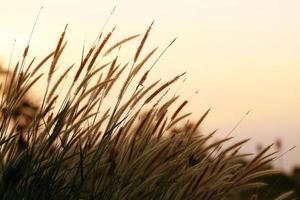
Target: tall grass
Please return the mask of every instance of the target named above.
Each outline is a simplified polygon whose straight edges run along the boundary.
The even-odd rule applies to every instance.
[[[134,35],[108,46],[114,30],[106,34],[102,33],[99,42],[94,44],[82,58],[78,65],[71,65],[60,75],[56,74],[57,66],[66,46],[65,38],[66,28],[62,33],[55,49],[39,62],[33,60],[27,63],[29,46],[25,50],[21,60],[9,71],[2,70],[3,79],[2,83],[0,139],[0,199],[7,199],[131,199],[199,199],[203,200],[238,199],[240,192],[265,186],[264,182],[256,182],[257,178],[279,172],[275,170],[265,170],[276,156],[276,152],[270,151],[272,144],[254,156],[240,153],[240,149],[248,140],[240,141],[224,147],[232,138],[228,137],[220,140],[214,140],[216,131],[206,134],[200,132],[199,128],[209,112],[209,108],[194,124],[189,118],[191,113],[184,113],[184,108],[188,102],[177,103],[178,96],[166,100],[165,94],[175,82],[185,74],[179,75],[162,84],[158,81],[148,84],[147,79],[151,73],[152,65],[141,75],[142,68],[148,65],[149,59],[156,55],[157,48],[145,54],[144,49],[152,24],[143,35]],[[104,57],[109,57],[116,50],[127,42],[139,39],[141,41],[131,62],[126,64],[119,63],[118,57],[113,57],[110,63],[102,63]],[[32,103],[29,91],[42,77],[47,80],[42,102],[40,104]],[[71,73],[75,74],[64,97],[63,101],[59,103],[59,89],[63,83],[64,77]],[[117,81],[121,81],[123,76],[125,80],[118,89],[119,93],[115,101],[111,101],[110,93]],[[287,193],[277,199],[288,199],[292,193]],[[41,72],[42,66],[48,66],[48,73]],[[240,161],[247,158],[252,159],[246,164]],[[250,199],[260,199],[254,193]],[[109,108],[104,105],[110,104]],[[133,86],[134,90],[128,88]]]

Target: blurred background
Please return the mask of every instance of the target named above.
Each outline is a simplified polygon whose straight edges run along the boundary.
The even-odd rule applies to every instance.
[[[91,45],[115,5],[116,9],[104,31],[110,31],[113,27],[117,26],[113,40],[116,41],[127,36],[144,32],[148,25],[155,19],[155,24],[147,45],[149,49],[153,48],[157,45],[163,49],[174,37],[178,37],[176,42],[159,62],[152,74],[152,79],[159,79],[168,80],[176,75],[186,71],[187,80],[183,83],[178,83],[174,91],[181,95],[182,100],[186,99],[190,101],[189,110],[193,111],[195,120],[211,106],[212,110],[203,127],[203,132],[206,133],[218,128],[218,136],[223,137],[234,128],[232,135],[237,139],[253,138],[245,147],[246,151],[256,152],[257,148],[265,146],[275,142],[283,153],[295,145],[299,146],[285,154],[273,164],[288,172],[292,171],[296,165],[300,165],[300,66],[300,0],[254,0],[250,1],[228,0],[188,0],[184,1],[174,0],[154,0],[150,1],[130,0],[109,1],[95,0],[80,1],[76,0],[29,0],[25,1],[9,0],[1,3],[0,22],[0,58],[5,67],[8,63],[15,38],[16,40],[15,50],[12,59],[14,64],[21,55],[27,44],[29,36],[40,6],[44,6],[31,41],[29,56],[40,58],[44,56],[55,47],[56,42],[66,23],[70,23],[67,35],[69,42],[61,67],[67,67],[75,61],[80,62],[82,48],[83,44]],[[123,53],[124,58],[128,55],[132,56],[134,51]],[[241,119],[245,119],[235,128]],[[134,43],[134,49],[138,43]],[[249,114],[245,115],[250,110]]]

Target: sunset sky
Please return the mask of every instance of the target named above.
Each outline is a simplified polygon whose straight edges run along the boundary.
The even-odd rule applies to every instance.
[[[154,0],[150,1],[140,0],[126,0],[112,1],[90,0],[83,1],[75,0],[29,0],[25,1],[12,0],[1,2],[0,23],[0,59],[7,64],[15,38],[16,44],[13,60],[16,61],[26,45],[35,19],[40,7],[44,7],[32,38],[30,56],[37,56],[41,58],[53,49],[58,38],[66,23],[70,24],[67,37],[70,42],[65,57],[64,64],[68,65],[75,61],[79,61],[83,43],[90,45],[95,38],[113,7],[117,6],[116,11],[103,31],[110,31],[112,27],[117,26],[115,40],[138,33],[143,33],[149,24],[155,19],[154,27],[147,45],[151,48],[158,46],[164,48],[175,37],[179,38],[154,69],[152,76],[167,80],[180,73],[187,71],[187,80],[183,85],[177,84],[182,99],[187,98],[190,102],[189,110],[193,110],[195,119],[208,108],[213,108],[203,127],[206,132],[219,128],[219,137],[226,135],[244,115],[249,109],[251,112],[234,132],[233,136],[240,138],[252,138],[247,147],[254,151],[256,144],[260,142],[266,145],[274,142],[276,138],[282,138],[285,150],[297,144],[296,149],[286,154],[283,158],[286,170],[295,164],[300,164],[300,11],[300,0],[253,0],[249,1],[233,0]],[[194,95],[197,90],[198,94]]]

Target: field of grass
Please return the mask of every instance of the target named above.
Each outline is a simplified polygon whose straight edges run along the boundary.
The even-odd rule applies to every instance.
[[[164,82],[158,81],[149,84],[147,77],[151,76],[152,68],[168,47],[159,53],[157,48],[149,52],[143,51],[152,26],[151,24],[144,34],[129,37],[109,46],[110,40],[114,30],[106,34],[102,32],[98,39],[82,57],[81,63],[66,67],[64,74],[56,74],[57,66],[67,44],[65,40],[66,28],[61,35],[55,49],[40,61],[28,57],[29,44],[20,60],[10,71],[1,70],[1,85],[0,164],[0,199],[92,199],[129,200],[142,199],[173,200],[197,199],[204,200],[267,199],[256,192],[261,187],[268,187],[260,178],[280,173],[268,167],[277,154],[271,150],[271,144],[256,155],[239,153],[241,148],[248,139],[227,145],[232,138],[228,137],[216,140],[214,133],[202,133],[199,128],[209,113],[209,109],[193,123],[189,113],[184,112],[187,101],[179,102],[179,95],[168,99],[166,95],[170,87],[185,75],[184,73]],[[120,63],[117,55],[108,63],[102,63],[103,58],[113,55],[123,45],[132,40],[140,40],[139,46],[135,49],[133,58],[127,63]],[[47,79],[47,86],[40,104],[32,103],[29,91],[43,76]],[[58,100],[59,93],[66,74],[75,74],[61,104]],[[108,98],[117,82],[124,79],[119,78],[124,76],[125,80],[118,89],[118,94],[114,101]],[[276,200],[293,199],[292,191],[279,196]],[[155,63],[149,63],[149,58],[157,56]],[[48,70],[47,74],[40,71],[45,65]],[[251,190],[247,197],[241,195]],[[246,163],[241,161],[247,159]]]

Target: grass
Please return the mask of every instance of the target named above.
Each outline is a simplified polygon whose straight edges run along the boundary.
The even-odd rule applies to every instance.
[[[204,134],[198,130],[208,113],[209,109],[193,124],[189,113],[183,113],[187,100],[178,104],[178,95],[166,100],[166,94],[172,85],[186,74],[181,74],[163,83],[159,81],[148,83],[152,68],[170,45],[159,54],[155,62],[142,74],[143,69],[158,50],[154,49],[144,56],[144,47],[151,31],[152,23],[145,34],[130,36],[108,47],[108,45],[114,30],[106,34],[102,33],[98,40],[82,58],[79,65],[71,65],[60,75],[56,74],[57,66],[66,46],[65,38],[66,28],[62,33],[54,50],[38,63],[34,59],[27,64],[29,45],[27,46],[21,59],[12,70],[0,72],[5,76],[2,83],[0,139],[0,199],[109,199],[113,200],[126,199],[179,199],[199,199],[204,200],[241,199],[239,193],[265,186],[258,178],[278,173],[278,170],[265,169],[276,157],[276,152],[271,151],[271,144],[256,155],[239,153],[241,148],[249,139],[228,145],[231,137],[215,140],[215,132]],[[140,42],[131,61],[125,64],[119,63],[118,56],[111,56],[122,44],[139,38]],[[32,103],[28,92],[43,76],[47,79],[47,86],[40,104]],[[71,73],[75,74],[61,103],[59,101],[59,90],[63,85],[64,78]],[[124,76],[125,80],[117,89],[118,95],[114,103],[109,97],[114,86],[123,79],[119,78]],[[291,199],[292,192],[284,194],[276,199]],[[261,198],[254,192],[248,197],[253,200]],[[108,63],[102,63],[102,59],[110,56],[112,60]],[[48,65],[48,73],[42,73],[41,68]],[[251,159],[246,164],[240,161],[245,159]]]

